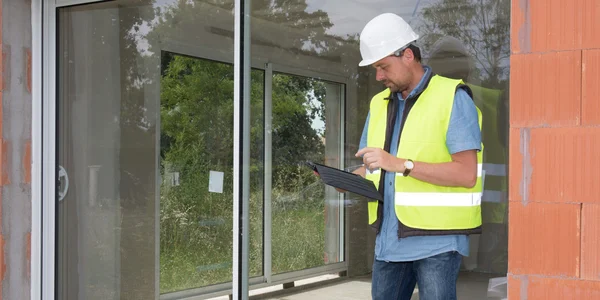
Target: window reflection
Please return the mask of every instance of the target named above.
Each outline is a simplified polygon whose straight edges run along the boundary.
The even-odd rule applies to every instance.
[[[273,77],[273,135],[272,203],[272,232],[273,274],[305,269],[339,261],[340,257],[339,249],[340,243],[338,215],[339,211],[339,195],[329,187],[324,186],[311,170],[304,165],[304,161],[313,161],[335,166],[339,166],[341,85],[303,77],[277,73]]]
[[[482,110],[484,123],[483,141],[485,146],[484,159],[486,175],[482,208],[484,225],[483,235],[471,238],[472,255],[464,260],[464,269],[492,273],[505,274],[507,267],[507,177],[508,87],[510,43],[510,2],[506,0],[445,0],[375,1],[314,1],[297,0],[265,4],[261,1],[253,6],[252,21],[253,60],[266,61],[312,71],[318,74],[335,74],[350,78],[346,99],[345,112],[346,119],[344,151],[346,155],[345,165],[355,165],[359,163],[354,157],[368,108],[368,102],[372,95],[382,90],[383,86],[375,80],[375,74],[370,68],[357,68],[360,57],[358,51],[358,36],[365,23],[373,17],[384,12],[392,12],[398,14],[408,21],[421,37],[417,43],[423,51],[424,63],[430,65],[434,72],[450,77],[461,78],[471,86],[476,104]],[[353,229],[362,229],[363,224],[358,221],[348,224]],[[352,253],[365,251],[358,249],[348,249]]]
[[[58,207],[57,275],[59,296],[65,299],[106,299],[153,298],[157,289],[161,294],[230,281],[231,277],[231,199],[233,100],[233,1],[126,0],[97,3],[60,9],[58,31],[58,89],[59,93],[58,162],[70,176],[70,190]],[[425,63],[444,76],[462,78],[473,88],[475,101],[483,113],[486,174],[483,201],[483,235],[471,238],[472,255],[464,260],[464,270],[507,274],[507,152],[510,1],[506,0],[437,0],[377,1],[251,0],[252,113],[251,127],[250,271],[252,276],[263,275],[263,238],[264,118],[273,118],[271,191],[272,198],[272,273],[277,274],[346,261],[355,276],[370,272],[374,239],[366,221],[366,206],[356,195],[345,195],[347,223],[341,218],[338,194],[321,185],[308,169],[300,167],[299,161],[310,159],[341,167],[357,165],[356,153],[371,96],[383,89],[370,68],[359,68],[358,34],[366,22],[382,12],[394,12],[407,19],[420,35]],[[273,115],[263,116],[265,62],[276,66],[272,81]]]
[[[462,78],[473,92],[473,99],[483,114],[483,125],[482,136],[484,147],[483,168],[485,172],[482,208],[483,231],[481,235],[471,237],[471,255],[463,259],[463,265],[465,269],[506,275],[508,258],[507,246],[508,238],[507,224],[508,218],[507,180],[508,166],[507,138],[508,126],[508,86],[510,43],[509,19],[510,15],[510,2],[502,0],[482,1],[439,1],[425,6],[421,12],[423,24],[420,28],[424,35],[423,44],[427,51],[425,61],[436,73],[453,78]]]
[[[231,281],[232,256],[233,208],[231,203],[233,189],[233,65],[169,53],[163,53],[161,62],[164,67],[161,80],[161,174],[163,179],[161,184],[160,235],[160,286],[163,293]],[[252,179],[250,205],[251,231],[250,266],[252,275],[260,275],[262,271],[262,148],[263,71],[253,70],[251,74],[252,91],[252,154],[251,175]]]
[[[344,110],[345,118],[344,166],[352,166],[361,162],[354,159],[371,97],[383,89],[383,85],[377,82],[372,69],[356,67],[361,58],[358,52],[358,35],[366,22],[380,13],[391,12],[398,14],[408,21],[421,37],[417,44],[422,48],[424,63],[430,65],[434,72],[450,77],[463,79],[473,90],[475,103],[483,113],[484,169],[486,173],[482,208],[483,220],[483,234],[471,237],[471,255],[463,260],[463,270],[478,272],[476,277],[464,275],[460,278],[472,282],[477,276],[487,283],[488,279],[494,277],[505,277],[507,270],[507,223],[508,219],[507,176],[508,96],[510,41],[510,0],[450,0],[366,1],[362,0],[344,1],[326,1],[294,0],[253,6],[252,21],[252,56],[255,61],[266,61],[326,75],[333,74],[349,78]],[[366,210],[359,205],[353,205],[348,209],[349,255],[348,263],[355,272],[368,272],[371,266],[374,237],[366,225]],[[346,199],[352,201],[358,198],[354,195],[346,195]],[[486,297],[482,294],[475,299]]]

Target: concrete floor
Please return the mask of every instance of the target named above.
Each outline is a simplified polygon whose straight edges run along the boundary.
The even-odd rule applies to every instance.
[[[328,282],[312,283],[288,289],[275,291],[270,293],[255,296],[250,299],[273,300],[329,300],[333,299],[348,300],[358,300],[371,299],[370,290],[371,284],[370,277],[346,279],[342,278]],[[506,299],[506,285],[501,285],[496,288],[496,292],[488,292],[488,288],[490,284],[490,279],[499,277],[499,276],[488,274],[465,272],[460,275],[457,287],[458,299],[473,300],[479,300],[483,299],[496,300]],[[418,288],[415,292],[411,300],[418,300]]]

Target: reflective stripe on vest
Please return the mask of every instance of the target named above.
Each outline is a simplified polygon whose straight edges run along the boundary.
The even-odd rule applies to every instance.
[[[395,211],[398,218],[404,225],[418,229],[443,230],[456,230],[478,228],[481,224],[482,173],[482,151],[477,153],[477,182],[474,188],[450,187],[437,186],[409,177],[405,177],[400,174],[395,175]],[[419,162],[442,163],[452,161],[445,142],[456,89],[463,81],[445,78],[437,75],[432,77],[427,88],[420,96],[408,114],[400,138],[397,157],[405,159],[409,158]],[[383,149],[387,120],[387,102],[384,98],[390,96],[389,88],[375,96],[371,102],[369,123],[367,135],[367,147],[377,147]],[[374,223],[377,219],[377,212],[378,202],[369,202],[369,223]],[[366,175],[378,188],[381,172],[375,172]],[[481,129],[481,111],[477,108],[479,125]]]
[[[482,177],[483,172],[484,168],[483,170],[485,164],[478,164],[477,167],[477,177]],[[396,176],[403,176],[403,174],[401,173],[396,173]],[[367,172],[369,172],[368,170]],[[373,171],[372,173],[374,173]],[[487,176],[487,173],[486,174]]]
[[[423,192],[419,193],[409,192],[395,192],[395,205],[412,206],[444,206],[448,207],[461,206],[477,206],[481,205],[482,195],[481,193],[427,193]],[[482,164],[478,164],[477,178],[482,176]],[[397,172],[397,176],[403,176],[403,175]]]
[[[395,202],[396,205],[409,206],[443,206],[447,207],[466,206],[479,206],[481,203],[481,199],[482,195],[479,193],[404,193],[400,192],[396,193]]]

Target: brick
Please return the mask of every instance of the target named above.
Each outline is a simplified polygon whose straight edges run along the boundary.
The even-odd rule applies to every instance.
[[[596,204],[584,204],[582,208],[582,226],[581,257],[582,255],[581,264],[581,278],[600,281],[600,205]]]
[[[24,183],[31,183],[31,141],[26,141],[24,148],[23,159],[22,163],[23,173],[24,179],[23,177]]]
[[[565,6],[563,1],[557,0],[550,0],[548,1],[529,1],[533,7],[532,12],[532,23],[533,29],[532,42],[534,51],[544,51],[573,49],[580,48],[581,42],[581,26],[579,8],[575,2],[572,6]],[[577,3],[581,0],[573,0]]]
[[[582,56],[582,124],[587,125],[600,125],[600,114],[597,113],[600,111],[600,86],[598,83],[600,80],[600,50],[596,49],[592,50],[584,50]]]
[[[532,47],[533,51],[543,51],[562,50],[579,49],[581,46],[582,31],[581,24],[581,14],[579,5],[582,0],[574,0],[570,6],[565,6],[563,1],[559,0],[536,1],[528,1],[532,7]]]
[[[531,29],[530,16],[527,2],[519,0],[512,0],[511,3],[511,53],[529,53],[531,50]]]
[[[569,51],[540,54],[530,54],[512,55],[510,73],[511,80],[510,97],[510,117],[511,127],[562,126],[580,125],[581,111],[581,51]]]
[[[545,52],[553,51],[594,48],[600,47],[600,41],[597,37],[597,33],[600,29],[600,3],[596,0],[573,0],[569,6],[564,6],[564,1],[554,0],[543,1],[523,0],[513,0],[511,18],[511,52],[516,53]]]
[[[532,276],[528,276],[526,299],[562,300],[567,299],[600,299],[600,282],[596,281],[576,280],[561,278],[548,278]]]
[[[565,127],[561,128],[535,128],[530,130],[529,147],[531,166],[531,175],[530,182],[526,195],[528,200],[539,202],[586,203],[600,203],[600,185],[598,181],[600,175],[600,127]]]
[[[596,0],[581,0],[582,4],[580,9],[583,15],[582,20],[582,48],[600,48],[600,40],[598,37],[598,33],[600,30],[600,2]]]
[[[512,37],[517,37],[513,47],[513,53],[541,52],[548,51],[580,49],[582,40],[582,14],[580,5],[587,0],[574,0],[571,5],[565,6],[563,1],[557,0],[538,1],[528,0],[512,0],[513,15],[511,19]]]
[[[580,247],[580,204],[565,204],[531,203],[524,205],[519,202],[509,202],[509,241],[508,245],[509,261],[509,274],[544,274],[554,276],[579,277]]]
[[[528,136],[531,129],[521,128],[509,128],[509,174],[508,178],[509,182],[509,201],[523,201],[523,199],[527,200],[527,195],[523,196],[523,195],[528,187],[528,181],[523,181],[527,174],[523,174],[527,172],[529,166],[524,164],[524,157],[529,157],[528,152]]]
[[[511,275],[509,274],[507,278],[508,286],[508,299],[521,299],[521,287],[524,280],[526,284],[527,283],[527,279],[525,279],[521,278],[526,276],[519,276]]]

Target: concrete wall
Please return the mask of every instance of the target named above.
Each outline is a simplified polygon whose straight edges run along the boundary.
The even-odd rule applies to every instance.
[[[600,35],[600,3],[595,0],[576,0],[567,6],[564,1],[512,0],[510,103],[510,150],[509,285],[509,299],[600,299],[600,113]]]
[[[1,134],[0,185],[1,209],[0,261],[0,281],[3,299],[29,299],[30,289],[30,254],[31,208],[31,86],[31,0],[8,1],[1,1],[2,41],[2,62],[0,66],[1,108],[0,130]]]

